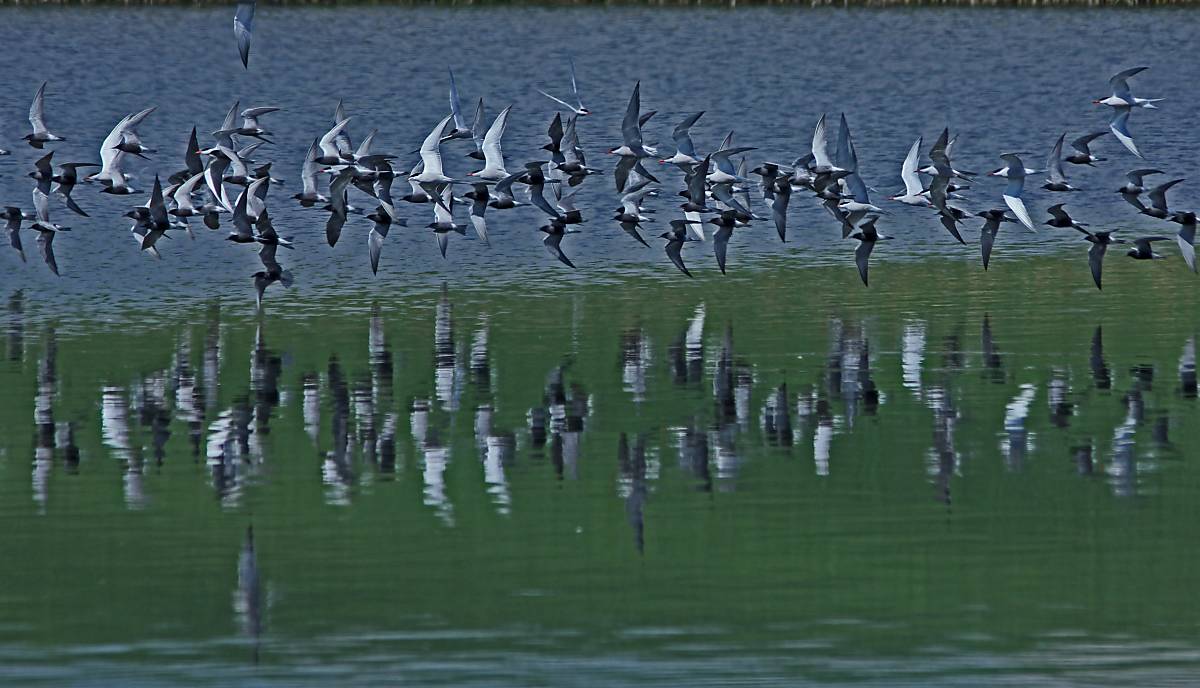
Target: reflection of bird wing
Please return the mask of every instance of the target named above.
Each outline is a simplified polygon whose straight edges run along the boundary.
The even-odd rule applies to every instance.
[[[865,241],[861,241],[855,251],[855,260],[861,278],[865,286],[869,286],[868,277],[868,259],[874,247],[874,242]]]
[[[52,246],[56,232],[50,231],[40,231],[37,239],[43,259],[52,272],[57,276],[59,272]]]
[[[728,227],[720,227],[713,235],[714,254],[715,254],[720,271],[725,274],[726,259],[728,242],[732,234],[732,229]]]
[[[544,245],[548,253],[570,268],[576,268],[572,261],[562,252],[561,247],[562,234],[550,233],[545,236],[543,240]]]
[[[1107,244],[1096,242],[1091,245],[1088,252],[1089,260],[1089,264],[1094,281],[1098,289],[1102,289],[1102,264],[1107,248]]]
[[[681,249],[683,245],[682,241],[672,239],[668,241],[665,248],[665,252],[672,262],[681,272],[689,277],[694,277],[688,270],[683,261],[681,254]]]

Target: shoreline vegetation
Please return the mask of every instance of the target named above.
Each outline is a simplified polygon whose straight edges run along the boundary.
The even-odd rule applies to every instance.
[[[1097,7],[1199,7],[1200,0],[270,0],[261,4],[276,6],[392,5],[415,7],[499,7],[507,5],[550,7],[600,7],[611,6],[634,7],[638,6],[734,8],[740,6],[765,7],[773,6],[814,7],[897,8],[924,7],[1068,8]],[[233,0],[0,0],[0,7],[85,6],[177,6],[208,7],[234,4]]]

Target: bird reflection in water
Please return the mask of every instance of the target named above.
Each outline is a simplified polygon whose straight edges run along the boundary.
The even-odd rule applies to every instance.
[[[266,604],[259,570],[253,526],[247,526],[238,557],[236,586],[233,592],[232,608],[240,633],[250,641],[252,646],[252,660],[256,665],[259,660],[260,642],[264,629],[264,617]]]
[[[793,443],[793,433],[791,421],[790,406],[787,384],[783,382],[769,394],[763,408],[760,425],[768,444],[783,447],[791,447]]]
[[[53,407],[57,392],[57,337],[53,327],[48,327],[45,334],[42,355],[38,362],[34,406],[35,442],[32,481],[32,496],[41,514],[45,512],[47,497],[47,484],[53,467],[57,438]]]
[[[736,441],[739,434],[750,429],[750,401],[753,384],[753,372],[751,367],[735,353],[732,327],[727,326],[714,368],[713,379],[713,393],[715,426],[710,441],[715,450],[716,477],[718,488],[723,491],[736,490],[736,480],[742,460],[738,451]]]
[[[929,387],[925,393],[926,404],[933,414],[933,441],[927,459],[928,470],[935,488],[935,499],[949,506],[952,500],[952,480],[960,469],[960,456],[955,445],[955,431],[959,416],[953,397],[951,385],[948,379],[943,385]]]
[[[632,399],[635,403],[639,404],[645,401],[648,379],[649,368],[652,360],[652,349],[650,340],[643,330],[639,328],[624,330],[621,336],[621,357],[623,390],[632,395]]]
[[[682,386],[697,385],[702,381],[704,372],[704,358],[703,333],[706,310],[702,302],[696,309],[692,317],[674,343],[668,347],[668,356],[670,360],[672,380],[674,384]]]
[[[1020,385],[1019,390],[1006,407],[1003,424],[1004,434],[999,446],[1004,456],[1006,467],[1010,470],[1017,471],[1022,470],[1026,455],[1033,450],[1034,435],[1026,428],[1031,405],[1036,397],[1037,387],[1033,384],[1028,383]]]
[[[1180,384],[1180,395],[1186,399],[1197,399],[1197,393],[1196,341],[1195,337],[1191,337],[1186,342],[1179,360],[1178,369]]]
[[[6,345],[7,357],[9,361],[19,361],[24,359],[24,333],[25,329],[24,314],[24,291],[18,289],[11,294],[7,303],[7,322]]]
[[[1099,390],[1109,390],[1112,386],[1111,372],[1105,359],[1104,352],[1102,326],[1097,325],[1091,342],[1090,355],[1090,365],[1095,388]]]
[[[639,554],[644,553],[645,537],[644,509],[648,491],[647,484],[646,439],[642,434],[637,435],[631,449],[626,433],[620,433],[618,445],[618,464],[619,468],[618,495],[624,499],[627,519],[633,532],[635,548]]]
[[[1001,354],[995,344],[989,315],[984,314],[981,328],[981,350],[984,373],[987,379],[996,384],[1002,384],[1006,382],[1006,377]]]
[[[350,435],[349,431],[350,413],[350,393],[340,361],[336,356],[331,356],[327,367],[326,384],[330,401],[330,446],[324,453],[322,468],[323,481],[326,487],[325,501],[332,505],[349,505],[354,478],[349,458],[350,450]]]
[[[1069,427],[1071,418],[1074,414],[1075,407],[1071,399],[1072,392],[1067,371],[1057,367],[1051,370],[1050,378],[1047,384],[1047,401],[1049,408],[1049,416],[1051,424],[1057,428],[1064,429]]]
[[[457,508],[449,490],[454,447],[476,456],[460,468],[477,481],[493,514],[514,514],[518,460],[545,458],[559,479],[586,478],[586,434],[595,423],[589,338],[578,337],[576,348],[547,365],[545,376],[508,381],[519,388],[502,395],[496,368],[506,360],[491,349],[496,323],[488,314],[475,315],[457,342],[453,305],[445,291],[433,305],[434,352],[413,357],[425,367],[406,378],[418,386],[398,400],[396,361],[381,308],[373,306],[350,352],[330,351],[325,369],[289,375],[290,354],[273,348],[271,320],[225,325],[219,307],[209,308],[204,322],[166,337],[169,361],[161,368],[103,375],[99,403],[99,434],[106,454],[119,462],[124,502],[132,510],[150,505],[150,476],[170,462],[172,443],[205,457],[213,491],[224,508],[241,508],[252,485],[267,477],[274,434],[286,428],[305,433],[317,449],[325,498],[330,504],[349,505],[360,488],[410,468],[398,455],[414,454],[409,463],[419,471],[423,503],[436,520],[455,526]],[[978,384],[1008,383],[1019,374],[1027,381],[1005,392],[1002,428],[994,436],[1008,470],[1019,471],[1038,449],[1035,434],[1043,387],[1050,429],[1072,429],[1069,441],[1045,443],[1066,448],[1078,473],[1105,477],[1114,495],[1125,497],[1144,491],[1144,475],[1170,465],[1161,459],[1181,454],[1172,437],[1183,424],[1176,406],[1196,397],[1195,337],[1187,337],[1165,362],[1143,353],[1118,376],[1105,357],[1102,328],[1095,328],[1088,363],[1070,358],[1040,366],[1020,365],[1016,356],[1001,353],[990,317],[980,319],[980,357],[963,355],[961,324],[937,340],[928,321],[908,319],[895,325],[896,354],[878,352],[874,321],[828,320],[827,349],[809,369],[774,372],[744,354],[730,325],[713,338],[710,308],[699,302],[678,323],[662,355],[663,375],[653,376],[654,350],[647,330],[637,326],[618,333],[620,371],[601,365],[626,392],[608,401],[624,412],[668,429],[671,451],[678,450],[679,472],[700,491],[735,490],[746,462],[762,454],[762,447],[812,446],[814,473],[830,476],[838,435],[878,432],[872,418],[890,402],[875,380],[895,380],[910,392],[894,400],[906,414],[925,407],[932,412],[931,434],[923,435],[924,469],[939,501],[948,504],[968,453],[961,435],[981,399]],[[30,370],[33,413],[31,495],[41,512],[52,506],[55,466],[78,471],[80,451],[75,438],[97,434],[63,416],[63,366],[71,361],[60,353],[61,332],[46,326]],[[657,457],[644,435],[629,432],[620,448],[619,490],[639,547],[644,547],[644,504],[657,474]],[[31,356],[20,293],[10,296],[8,354]],[[509,427],[495,404],[509,397],[535,400]],[[1124,405],[1120,422],[1105,421],[1088,406],[1116,399]],[[397,440],[406,408],[413,445]],[[1080,378],[1102,390],[1121,389],[1119,397],[1079,389]],[[248,348],[231,347],[249,332],[254,335]],[[994,409],[981,430],[1000,420]],[[249,360],[249,367],[225,365],[229,360]]]

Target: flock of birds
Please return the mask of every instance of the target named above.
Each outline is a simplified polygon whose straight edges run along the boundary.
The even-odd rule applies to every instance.
[[[544,157],[509,170],[502,145],[511,105],[487,124],[482,97],[470,121],[463,112],[452,71],[449,80],[450,112],[434,126],[419,147],[419,159],[407,174],[394,168],[398,155],[375,151],[373,130],[355,146],[349,135],[350,118],[339,101],[330,128],[313,140],[302,163],[301,190],[292,197],[300,206],[326,212],[325,233],[329,246],[335,246],[351,213],[362,214],[373,223],[366,236],[370,266],[377,273],[385,240],[393,226],[407,226],[397,209],[399,202],[428,205],[433,213],[429,228],[445,258],[451,236],[471,230],[488,244],[488,221],[495,213],[528,204],[546,215],[543,243],[550,256],[574,269],[563,242],[585,220],[574,199],[581,183],[601,171],[589,164],[579,137],[578,121],[592,112],[582,102],[571,61],[569,101],[539,90],[559,108],[549,125]],[[833,137],[824,114],[817,122],[809,151],[789,164],[766,161],[751,169],[745,155],[756,148],[734,144],[732,131],[716,150],[701,155],[689,133],[705,112],[686,116],[672,131],[675,153],[665,157],[642,133],[655,111],[642,112],[639,81],[623,114],[620,143],[606,149],[616,160],[613,176],[621,201],[612,218],[632,239],[649,246],[642,233],[655,212],[643,205],[664,186],[647,163],[682,171],[680,216],[666,222],[665,253],[677,269],[691,278],[682,250],[692,242],[711,242],[720,272],[726,272],[728,245],[734,232],[764,218],[756,214],[750,191],[758,190],[781,241],[786,241],[788,208],[793,193],[812,193],[840,227],[842,239],[856,239],[855,262],[864,285],[868,284],[869,257],[878,243],[889,240],[876,225],[887,212],[873,202],[859,168],[854,142],[844,114]],[[190,218],[216,231],[226,219],[231,243],[256,244],[262,269],[253,275],[259,305],[270,284],[292,285],[292,273],[279,263],[278,248],[294,249],[294,242],[274,229],[267,206],[272,183],[271,163],[255,159],[272,134],[261,123],[279,107],[240,108],[236,102],[204,148],[193,126],[180,170],[163,182],[156,175],[147,199],[127,212],[138,247],[158,258],[156,243],[174,229],[191,233]],[[921,160],[923,139],[914,141],[900,168],[904,190],[886,198],[907,206],[931,209],[952,238],[966,244],[959,225],[973,216],[983,219],[979,239],[985,271],[1003,223],[1016,223],[1037,231],[1022,197],[1028,176],[1046,173],[1045,190],[1066,193],[1077,190],[1068,180],[1064,165],[1093,166],[1106,160],[1091,151],[1097,139],[1111,133],[1132,155],[1142,158],[1128,127],[1134,109],[1156,109],[1157,100],[1133,96],[1128,80],[1147,68],[1135,66],[1110,78],[1111,95],[1093,102],[1111,108],[1110,130],[1086,134],[1070,142],[1073,153],[1063,156],[1065,133],[1058,139],[1043,170],[1027,168],[1020,153],[1002,154],[1003,166],[988,174],[1007,180],[1000,206],[973,213],[962,208],[963,193],[978,174],[954,166],[955,137],[946,128]],[[52,150],[34,162],[33,212],[9,205],[3,211],[11,246],[25,259],[20,231],[24,222],[35,232],[43,260],[58,275],[53,246],[56,235],[69,229],[50,220],[52,194],[76,215],[88,216],[73,194],[80,183],[91,183],[106,195],[142,195],[132,184],[126,161],[155,152],[142,143],[137,128],[157,109],[152,107],[123,117],[99,145],[99,162],[54,162]],[[1187,266],[1195,272],[1196,213],[1169,208],[1166,194],[1181,178],[1148,188],[1143,180],[1162,171],[1143,167],[1131,171],[1119,194],[1141,214],[1180,225],[1175,238]],[[1097,288],[1101,288],[1103,261],[1109,245],[1127,243],[1111,230],[1095,230],[1073,219],[1061,203],[1050,206],[1046,226],[1078,230],[1089,243],[1089,264]],[[47,127],[44,82],[36,93],[28,115],[32,131],[23,139],[36,150],[66,139]],[[460,180],[445,174],[443,149],[462,145],[483,166]],[[242,60],[247,69],[254,3],[241,3],[234,23]],[[1169,235],[1135,237],[1127,255],[1140,260],[1162,258],[1153,247]],[[392,187],[396,179],[406,180],[410,192],[393,198]],[[351,190],[367,199],[370,211],[351,204]],[[459,207],[466,205],[469,225],[460,221]]]

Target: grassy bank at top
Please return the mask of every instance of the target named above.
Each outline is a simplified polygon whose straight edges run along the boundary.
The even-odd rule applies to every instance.
[[[1183,7],[1200,6],[1200,0],[272,0],[264,4],[288,6],[325,5],[344,5],[463,6],[494,6],[515,5],[552,7],[609,6],[715,7],[762,6],[895,8],[914,7],[1157,7]],[[214,6],[235,4],[227,0],[0,0],[0,6]]]

